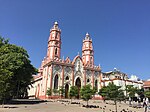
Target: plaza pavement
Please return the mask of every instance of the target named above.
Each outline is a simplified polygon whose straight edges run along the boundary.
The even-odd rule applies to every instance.
[[[49,102],[47,102],[36,104],[26,104],[10,105],[5,105],[5,107],[10,107],[8,108],[1,108],[0,106],[0,112],[113,112],[115,110],[115,106],[112,104],[113,102],[108,101],[107,100],[108,104],[102,102],[104,101],[96,100],[91,100],[89,101],[89,105],[96,105],[102,108],[88,108],[82,107],[82,105],[86,105],[86,102],[81,100],[73,100],[73,102],[80,102],[80,104],[71,104],[67,102],[64,102],[56,100],[49,100]],[[145,109],[141,108],[136,109],[138,108],[129,107],[129,105],[124,103],[118,103],[118,112],[119,112],[123,109],[134,112],[144,112],[144,110]],[[66,100],[67,99],[63,99],[63,101],[70,101],[70,99]]]

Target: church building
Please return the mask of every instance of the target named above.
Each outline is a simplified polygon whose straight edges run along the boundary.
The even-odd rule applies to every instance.
[[[58,90],[62,87],[63,87],[65,91],[64,93],[64,97],[67,98],[69,97],[69,90],[71,86],[77,86],[79,89],[88,84],[90,84],[93,89],[95,87],[98,91],[101,87],[101,82],[102,78],[101,74],[101,70],[100,66],[95,66],[94,63],[94,52],[92,43],[92,39],[91,39],[89,34],[88,33],[86,34],[84,40],[83,38],[82,51],[82,56],[78,55],[72,60],[70,60],[68,56],[66,59],[61,59],[61,43],[62,45],[61,38],[61,31],[59,27],[57,22],[55,22],[53,26],[50,30],[50,33],[48,41],[47,54],[43,60],[39,69],[39,73],[36,75],[34,75],[34,80],[32,85],[30,88],[29,92],[29,96],[34,96],[37,98],[44,99],[48,98],[47,94],[46,94],[48,89],[52,90],[52,97],[53,96],[55,96],[55,92],[53,92],[53,90]]]

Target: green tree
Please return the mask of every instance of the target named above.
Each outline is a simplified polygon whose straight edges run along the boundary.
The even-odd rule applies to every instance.
[[[127,84],[126,89],[128,96],[132,98],[135,97],[136,92],[137,94],[138,89],[132,85],[128,85]]]
[[[71,86],[70,88],[69,95],[71,99],[71,103],[72,102],[72,98],[75,97],[79,96],[78,95],[78,87],[76,86]]]
[[[80,92],[81,96],[82,99],[86,101],[87,101],[87,106],[88,104],[89,99],[91,99],[93,94],[94,94],[93,89],[92,90],[91,85],[87,85],[82,87]]]
[[[120,102],[125,100],[126,98],[124,94],[123,90],[119,90],[118,98],[117,98]]]
[[[97,88],[95,86],[93,89],[93,93],[94,95],[97,91]]]
[[[53,88],[53,93],[56,95],[58,95],[59,91],[60,90],[54,89]]]
[[[107,99],[108,94],[108,90],[107,86],[105,86],[101,88],[98,93],[100,95],[103,97],[105,103],[106,98],[107,100],[108,98]]]
[[[144,88],[140,88],[142,89],[137,89],[136,93],[137,93],[140,98],[143,99],[144,97]]]
[[[135,87],[132,85],[127,85],[126,87],[126,91],[128,96],[130,100],[129,101],[129,105],[131,105],[132,101],[135,96],[136,93],[138,93],[138,91],[137,87]]]
[[[148,98],[150,98],[150,90],[146,91],[145,90],[144,95]]]
[[[10,44],[9,45],[8,40],[4,39],[5,38],[0,37],[0,101],[8,100],[12,98],[25,98],[27,95],[27,93],[28,85],[32,84],[31,83],[32,78],[33,79],[32,75],[37,73],[37,70],[34,68],[29,59],[29,56],[26,50],[21,47],[15,46],[17,45]]]
[[[64,87],[62,85],[59,89],[59,95],[62,97],[65,91]]]
[[[144,94],[144,88],[140,88],[142,89],[137,89],[136,92],[139,96]]]
[[[115,104],[116,112],[117,112],[117,102],[119,99],[119,101],[123,99],[121,98],[125,96],[124,95],[123,90],[119,89],[122,87],[118,86],[117,86],[113,83],[109,83],[108,86],[104,86],[101,90],[100,88],[99,94],[104,97],[105,97],[106,100],[113,100]]]
[[[52,95],[52,92],[50,88],[48,88],[46,92],[47,95],[50,96]]]

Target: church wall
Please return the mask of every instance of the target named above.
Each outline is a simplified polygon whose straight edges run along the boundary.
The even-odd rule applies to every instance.
[[[42,83],[42,87],[41,90],[42,88],[41,93],[40,95],[44,97],[46,95],[46,91],[47,81],[47,77],[48,67],[46,67],[43,69],[43,74]]]
[[[58,77],[58,86],[57,90],[59,90],[59,89],[62,85],[62,75],[61,77],[62,71],[62,67],[59,65],[54,65],[53,68],[52,81],[52,91],[55,89],[54,86],[55,81],[54,81],[56,74]],[[53,94],[54,94],[54,93],[53,92]]]
[[[69,85],[69,89],[72,85],[73,80],[72,75],[72,68],[67,66],[65,66],[64,69],[64,88],[67,83]],[[70,79],[67,79],[68,78]]]
[[[33,98],[41,96],[40,95],[40,91],[42,87],[42,78],[40,77],[41,78],[37,78],[36,81],[33,81],[35,82],[30,85],[29,86],[30,89],[28,89],[28,96],[31,97],[35,97]]]
[[[74,86],[76,82],[77,77],[78,78],[79,77],[81,81],[81,86],[85,85],[84,84],[84,79],[83,68],[83,64],[80,58],[78,57],[75,62],[74,65]]]
[[[49,87],[50,89],[50,74],[51,76],[50,71],[50,67],[48,67],[47,80],[47,85],[46,89],[47,87],[46,92]]]

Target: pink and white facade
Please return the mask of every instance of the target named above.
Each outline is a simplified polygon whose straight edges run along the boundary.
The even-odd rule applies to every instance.
[[[78,55],[71,61],[68,56],[66,59],[61,59],[61,43],[62,45],[61,38],[61,31],[58,26],[58,22],[55,22],[54,25],[50,31],[50,33],[48,41],[47,55],[46,56],[42,62],[38,75],[34,76],[34,82],[30,90],[29,91],[29,96],[33,95],[38,98],[42,99],[46,99],[48,97],[46,94],[47,89],[49,88],[52,90],[59,90],[60,87],[63,87],[65,90],[65,95],[63,95],[67,98],[68,97],[68,93],[71,86],[78,86],[79,88],[85,85],[89,84],[93,87],[96,87],[98,91],[101,87],[101,70],[100,66],[95,66],[94,63],[94,52],[93,48],[92,41],[89,34],[87,33],[85,37],[85,39],[83,39],[82,52],[82,56]],[[53,91],[51,95],[54,95]]]

